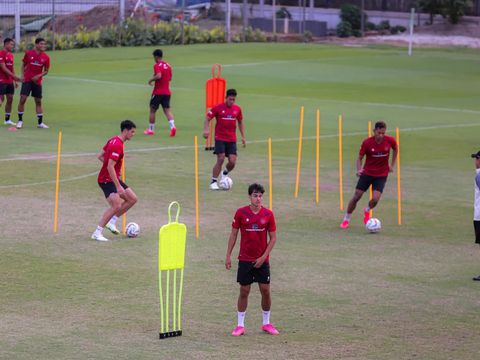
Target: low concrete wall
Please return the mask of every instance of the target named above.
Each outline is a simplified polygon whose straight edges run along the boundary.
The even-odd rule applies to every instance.
[[[287,33],[297,34],[301,28],[301,22],[294,20],[288,20],[287,26],[287,31],[285,32],[285,19],[276,19],[276,33]],[[327,35],[327,22],[313,21],[307,20],[305,26],[306,30],[311,32],[313,37],[322,37]],[[260,29],[261,31],[272,32],[273,30],[273,23],[272,19],[262,18],[250,18],[249,23],[253,29]]]

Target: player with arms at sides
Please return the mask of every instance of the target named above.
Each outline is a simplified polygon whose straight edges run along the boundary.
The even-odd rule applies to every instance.
[[[383,192],[387,180],[388,174],[394,172],[394,167],[398,152],[397,144],[395,138],[385,135],[386,129],[386,125],[384,121],[380,121],[375,124],[374,135],[364,140],[361,146],[357,163],[357,172],[356,176],[359,177],[354,194],[348,205],[346,214],[340,228],[344,229],[348,228],[350,217],[356,207],[357,203],[362,197],[364,193],[372,186],[373,193],[372,198],[364,209],[364,223],[366,224],[370,218],[370,210],[376,206]],[[391,165],[389,166],[390,149],[393,149]],[[366,156],[366,161],[362,170],[362,161],[364,156]]]
[[[116,220],[130,209],[137,201],[137,196],[125,183],[120,180],[120,176],[124,154],[124,142],[131,139],[134,135],[136,126],[131,120],[126,120],[121,122],[121,134],[109,140],[100,153],[98,158],[103,164],[98,177],[98,184],[103,191],[106,199],[110,207],[104,214],[96,230],[91,237],[92,240],[103,241],[109,241],[102,234],[104,226],[116,235],[120,233],[115,226]],[[122,204],[122,199],[125,200]]]
[[[25,104],[29,95],[31,94],[35,101],[38,124],[38,128],[48,129],[49,127],[43,123],[42,92],[42,78],[48,74],[50,66],[50,58],[45,52],[45,40],[41,38],[37,38],[35,41],[35,50],[30,50],[26,52],[22,61],[22,84],[20,101],[18,107],[18,116],[19,120],[17,125],[17,129],[21,129],[23,125],[23,117]]]
[[[169,136],[174,137],[177,130],[174,122],[174,118],[170,110],[171,90],[170,92],[169,84],[172,78],[172,70],[169,64],[163,61],[163,54],[162,50],[158,49],[153,52],[154,59],[156,64],[154,66],[154,77],[149,80],[149,85],[154,84],[154,88],[150,102],[149,129],[143,132],[146,135],[155,135],[154,129],[156,118],[156,113],[160,105],[161,105],[169,123],[171,131]]]
[[[226,92],[226,97],[224,102],[213,107],[207,115],[204,124],[204,129],[203,138],[209,139],[209,123],[214,117],[216,118],[215,133],[215,153],[217,156],[217,161],[213,168],[212,179],[210,186],[210,190],[218,190],[219,188],[217,181],[219,175],[226,156],[228,158],[228,162],[222,176],[227,176],[235,167],[237,155],[236,134],[236,126],[238,120],[238,125],[242,138],[242,147],[246,147],[243,119],[241,108],[235,104],[237,93],[235,89],[231,89]]]
[[[237,281],[240,285],[240,292],[237,303],[238,315],[238,325],[231,335],[238,336],[244,334],[244,320],[248,302],[248,298],[252,283],[257,282],[262,297],[261,304],[263,311],[263,323],[262,330],[275,335],[280,334],[270,323],[271,298],[270,291],[270,276],[269,255],[276,242],[276,225],[273,212],[262,206],[264,188],[260,184],[254,183],[247,188],[251,205],[237,209],[232,225],[232,229],[229,240],[225,263],[227,269],[231,270],[231,254],[235,246],[239,229],[241,233]],[[267,242],[267,231],[271,240]]]
[[[14,48],[14,41],[10,38],[5,38],[4,43],[4,49],[0,53],[0,107],[6,98],[7,99],[5,107],[5,117],[4,124],[13,125],[17,125],[10,120],[13,98],[15,90],[18,86],[18,82],[22,79],[16,75],[14,69],[14,60],[12,52]]]

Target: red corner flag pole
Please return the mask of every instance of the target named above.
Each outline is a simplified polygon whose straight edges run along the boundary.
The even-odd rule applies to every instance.
[[[206,114],[208,114],[209,110],[216,105],[221,103],[224,101],[226,90],[226,80],[220,77],[221,72],[221,68],[220,64],[214,64],[212,70],[213,78],[208,80],[206,83]],[[214,136],[213,135],[213,118],[210,125],[210,132],[209,139],[206,140],[206,145],[205,150],[214,150],[214,146],[212,146]],[[218,77],[215,76],[215,69],[218,65]]]

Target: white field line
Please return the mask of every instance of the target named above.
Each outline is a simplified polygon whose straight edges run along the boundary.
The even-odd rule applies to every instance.
[[[476,114],[480,114],[480,111],[475,110],[442,108],[407,105],[398,104],[378,103],[354,102],[350,101],[319,99],[300,97],[283,96],[279,95],[257,94],[252,94],[246,93],[241,96],[265,97],[309,101],[344,104],[370,106],[389,107],[393,108],[414,109],[438,111],[467,113]],[[124,83],[107,81],[88,79],[49,76],[53,79],[97,83],[113,85],[140,87],[146,87],[151,88],[151,86],[147,85],[128,83]],[[204,91],[204,89],[182,88],[171,88],[172,90],[185,91]]]
[[[23,184],[4,186],[0,186],[0,189],[12,188],[25,187],[48,184],[54,184],[56,183],[55,179],[54,181],[40,182],[39,183]],[[59,182],[63,182],[76,180],[86,178],[95,175],[99,173],[99,171],[97,171],[92,173],[85,175],[68,179],[59,180]]]
[[[465,124],[445,125],[425,127],[411,128],[399,129],[400,132],[413,131],[429,130],[453,128],[480,126],[480,123],[474,123],[470,124]],[[187,145],[183,146],[158,147],[154,148],[133,149],[125,150],[125,153],[158,151],[193,148],[195,146]],[[53,155],[49,156],[23,157],[0,159],[0,162],[27,160],[39,160],[56,159],[59,155]],[[93,152],[89,153],[63,154],[60,158],[91,156],[97,156],[99,152]],[[272,142],[299,141],[299,138],[286,138],[284,139],[272,139]],[[354,133],[345,133],[341,136],[352,136],[365,135],[365,132],[358,132]],[[258,143],[265,143],[269,140],[255,140],[251,141],[247,141],[247,144]],[[331,138],[338,137],[338,134],[332,134],[328,135],[323,135],[319,138]],[[302,137],[303,140],[316,139],[316,136]],[[197,148],[203,148],[205,145],[198,145]],[[393,130],[389,130],[388,132],[393,132]]]

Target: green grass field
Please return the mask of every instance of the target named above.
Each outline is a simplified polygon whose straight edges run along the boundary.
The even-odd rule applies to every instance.
[[[156,136],[145,137],[151,88],[147,84],[153,70],[152,48],[93,49],[51,53],[52,67],[44,82],[44,120],[50,130],[37,130],[32,98],[27,101],[23,130],[9,133],[7,127],[0,128],[0,217],[0,359],[10,359],[479,359],[479,285],[470,279],[480,274],[480,250],[474,243],[472,222],[475,166],[469,155],[480,150],[477,134],[480,124],[480,52],[471,50],[422,50],[407,58],[405,49],[389,47],[355,48],[309,44],[239,44],[164,47],[165,60],[173,66],[172,109],[179,133],[170,139],[168,125],[162,113],[157,120]],[[246,334],[238,339],[230,335],[236,325],[237,273],[225,270],[224,259],[234,210],[248,204],[247,187],[253,181],[268,185],[268,139],[272,139],[273,167],[273,209],[276,215],[278,241],[271,255],[272,277],[272,323],[281,333],[278,337],[263,334],[259,292],[253,286],[246,318]],[[344,201],[346,206],[356,184],[355,165],[359,147],[368,132],[368,121],[386,120],[390,136],[400,127],[403,225],[397,225],[397,173],[392,174],[374,216],[382,221],[382,232],[372,236],[365,229],[360,208],[353,214],[349,230],[339,230],[344,213],[339,206],[338,156],[338,116],[343,115]],[[236,88],[245,119],[247,147],[240,150],[236,169],[230,174],[235,184],[230,191],[212,193],[208,188],[215,156],[203,150],[204,88],[214,63],[220,63],[228,87]],[[126,180],[140,199],[126,218],[141,225],[141,235],[135,239],[106,234],[112,241],[103,244],[89,240],[107,204],[93,174],[101,168],[96,156],[107,140],[119,133],[119,121],[128,118],[138,123],[137,135],[126,146]],[[180,221],[188,226],[182,317],[183,337],[159,341],[160,321],[157,262],[159,228],[167,222],[167,206],[176,199],[182,206]],[[63,136],[58,233],[53,233],[58,132]],[[194,136],[199,136],[200,238],[195,235]],[[320,167],[320,202],[315,202],[315,139],[317,108],[321,114]],[[301,105],[306,107],[299,196],[294,198]],[[263,205],[269,206],[268,186]]]

